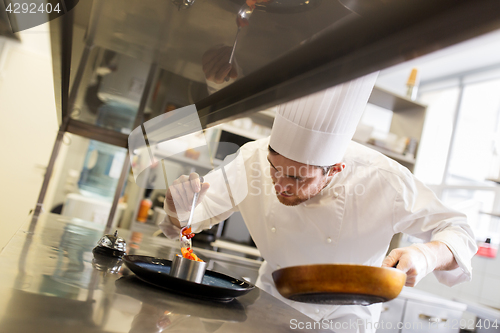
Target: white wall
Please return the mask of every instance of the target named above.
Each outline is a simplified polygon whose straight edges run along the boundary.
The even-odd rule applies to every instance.
[[[4,47],[0,57],[0,138],[1,142],[0,187],[0,249],[2,249],[22,224],[28,221],[28,212],[34,207],[43,179],[44,172],[47,165],[58,128],[55,105],[48,25],[42,25],[20,33],[21,43],[9,40],[3,39]]]

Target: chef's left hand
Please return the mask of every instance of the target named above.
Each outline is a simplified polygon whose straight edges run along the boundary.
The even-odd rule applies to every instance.
[[[384,260],[381,267],[393,267],[397,263],[396,268],[406,273],[407,274],[406,285],[407,286],[413,287],[425,276],[436,269],[437,263],[437,257],[433,250],[426,244],[414,244],[408,247],[394,249],[390,253]]]

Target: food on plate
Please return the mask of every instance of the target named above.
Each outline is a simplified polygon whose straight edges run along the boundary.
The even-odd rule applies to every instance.
[[[202,262],[204,261],[199,258],[198,258],[196,254],[194,254],[192,249],[190,247],[186,248],[182,247],[181,249],[182,255],[184,258],[196,261]]]
[[[203,262],[197,255],[193,253],[193,251],[190,246],[191,246],[191,242],[190,239],[194,237],[195,234],[192,231],[190,227],[185,227],[181,229],[181,251],[183,258],[184,258],[201,262]]]
[[[195,234],[191,232],[191,228],[183,228],[181,231],[182,236],[186,237],[187,239],[191,239]]]

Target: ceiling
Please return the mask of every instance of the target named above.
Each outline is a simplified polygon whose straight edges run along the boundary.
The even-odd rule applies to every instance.
[[[406,89],[405,85],[412,68],[418,68],[421,84],[441,78],[450,76],[456,74],[482,69],[500,67],[500,30],[495,31],[467,41],[394,66],[381,71],[377,83],[378,86],[401,94],[405,94]]]

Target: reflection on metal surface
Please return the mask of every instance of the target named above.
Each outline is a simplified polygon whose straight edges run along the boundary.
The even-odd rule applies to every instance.
[[[242,303],[237,299],[233,299],[228,302],[217,302],[195,298],[171,294],[158,288],[153,287],[134,276],[127,276],[116,280],[115,284],[117,288],[117,292],[128,295],[136,299],[154,306],[162,308],[162,310],[168,310],[176,314],[220,321],[233,322],[242,322],[246,320],[246,310]],[[210,308],[210,312],[206,311]]]
[[[21,290],[13,290],[10,298],[5,299],[8,302],[0,322],[0,330],[3,332],[31,332],[35,331],[40,332],[77,332],[76,327],[80,333],[85,331],[94,333],[103,332],[95,324],[92,319],[93,307],[92,302],[81,301],[71,297],[69,294],[59,296],[28,292]],[[64,313],[64,321],[60,316]]]
[[[95,229],[90,228],[85,226],[68,223],[65,227],[60,240],[56,266],[52,276],[53,279],[61,283],[87,288],[91,281],[92,269],[90,255],[93,245],[96,243],[100,233],[99,226]]]
[[[341,4],[351,11],[359,15],[368,15],[374,11],[383,8],[388,8],[394,0],[338,0]]]
[[[177,6],[179,10],[184,10],[189,8],[194,4],[195,0],[172,0],[172,3],[176,6]]]
[[[239,74],[239,86],[208,98],[194,99],[201,116],[210,115],[202,126],[211,126],[219,122],[296,98],[441,48],[499,27],[498,2],[490,0],[455,1],[410,0],[403,2],[388,0],[348,0],[330,1],[298,0],[276,1],[257,3],[251,26],[240,33],[234,55],[244,75]],[[233,45],[235,32],[234,21],[243,0],[218,0],[198,2],[186,11],[178,11],[179,2],[156,0],[141,2],[130,0],[94,0],[94,7],[103,6],[99,16],[90,17],[86,6],[75,7],[75,21],[85,29],[88,24],[95,33],[94,45],[148,63],[157,63],[162,70],[194,83],[206,84],[201,62],[202,54],[215,45]],[[302,42],[326,30],[317,40],[318,44]],[[55,54],[55,61],[59,65],[60,55]],[[290,8],[301,9],[297,12],[284,10]],[[355,15],[359,20],[344,20]],[[363,12],[360,17],[352,12]],[[182,4],[193,4],[186,0]],[[52,36],[57,36],[57,28]]]
[[[134,123],[133,128],[139,126],[144,120],[144,115],[148,99],[153,83],[154,78],[156,75],[158,67],[155,61],[150,65],[145,84],[140,101],[137,114]],[[122,193],[125,183],[126,176],[128,175],[130,168],[130,160],[126,159],[123,163],[120,175],[113,199],[111,208],[106,227],[107,232],[111,228],[114,218],[120,197]]]
[[[115,250],[122,253],[117,254],[122,255],[126,254],[127,247],[126,245],[126,241],[122,238],[118,236],[118,231],[116,230],[114,234],[107,234],[101,237],[97,244],[100,247],[109,248],[107,249]]]
[[[168,1],[152,0],[141,3],[129,0],[111,0],[104,3],[98,26],[98,33],[96,37],[96,45],[148,62],[154,61],[154,57],[158,54],[159,64],[161,68],[194,81],[205,83],[200,63],[202,53],[214,45],[224,44],[231,45],[234,40],[236,14],[244,2],[237,5],[226,0],[219,0],[199,2],[187,11],[178,11],[176,6]],[[327,27],[334,22],[351,12],[334,1],[322,1],[321,5],[300,13],[291,13],[284,15],[259,11],[252,16],[252,28],[242,34],[235,56],[247,74],[264,65],[296,46],[303,40]],[[168,22],[167,32],[162,36],[158,26],[163,22]],[[268,4],[269,8],[287,8],[281,0],[281,6]],[[123,16],[115,15],[117,7],[123,10]]]
[[[121,269],[123,262],[121,258],[117,257],[112,257],[104,255],[94,252],[94,256],[92,260],[92,266],[96,269],[105,273],[114,274],[118,273]]]
[[[233,64],[234,56],[234,54],[237,42],[239,33],[240,33],[242,27],[246,26],[249,24],[249,20],[253,10],[249,8],[245,3],[240,9],[237,14],[236,20],[238,28],[232,48],[231,53],[228,64]]]
[[[102,227],[76,219],[53,214],[43,214],[38,217],[38,225],[33,234],[28,232],[29,222],[15,235],[0,255],[0,266],[2,270],[0,277],[0,307],[2,314],[0,321],[0,332],[35,332],[46,333],[53,332],[96,333],[105,332],[128,333],[158,332],[170,328],[187,332],[215,332],[224,333],[265,331],[270,332],[289,332],[289,320],[294,317],[299,321],[308,321],[307,317],[267,293],[255,289],[232,302],[216,302],[174,294],[138,281],[135,277],[119,278],[131,273],[123,268],[116,274],[104,274],[96,268],[92,268],[90,261],[92,248],[103,233]],[[156,254],[162,257],[171,257],[178,249],[178,244],[172,241],[144,236],[140,254]],[[251,260],[200,249],[204,257],[232,263],[228,268],[236,272],[239,265],[248,269],[258,270],[259,265]],[[83,263],[85,269],[78,275],[75,271],[64,280],[53,275],[62,276],[68,267],[80,267],[70,261]],[[131,236],[128,230],[118,230],[124,239],[129,240]],[[136,280],[132,283],[120,284],[129,280]],[[268,316],[271,308],[274,316]],[[21,277],[21,282],[16,281],[16,277]],[[88,281],[88,285],[82,284],[83,280]],[[96,227],[94,236],[92,227]]]
[[[284,14],[289,13],[298,13],[310,10],[314,8],[320,4],[322,0],[271,0],[265,1],[258,1],[255,5],[255,9],[258,10],[270,13]],[[246,0],[231,0],[236,3],[241,3]]]

